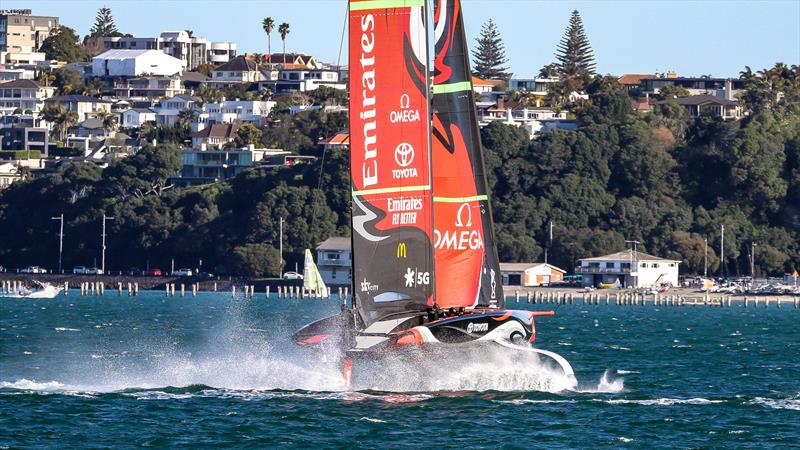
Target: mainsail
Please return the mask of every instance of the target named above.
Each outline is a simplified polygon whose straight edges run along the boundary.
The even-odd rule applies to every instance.
[[[434,304],[431,185],[429,140],[430,134],[428,99],[429,90],[425,1],[421,0],[363,0],[349,2],[350,110],[354,302],[363,326],[397,313],[423,311]]]
[[[310,292],[314,292],[324,296],[326,292],[327,288],[321,275],[313,259],[312,252],[308,249],[305,250],[304,267],[304,271],[303,275],[304,281],[304,289]]]
[[[435,26],[435,45],[432,159],[434,206],[434,234],[437,304],[440,308],[503,307],[504,301],[483,157],[476,115],[470,68],[460,0],[436,0],[434,16]]]

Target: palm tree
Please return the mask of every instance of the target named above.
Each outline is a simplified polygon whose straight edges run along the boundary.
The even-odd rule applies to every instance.
[[[114,129],[117,123],[117,118],[105,110],[100,110],[95,113],[95,118],[101,121],[105,130],[110,131]]]
[[[264,59],[264,55],[260,53],[252,53],[250,55],[254,61],[258,64],[261,64]]]
[[[178,114],[178,122],[184,126],[188,126],[192,124],[195,119],[196,119],[197,115],[196,111],[192,109],[187,108],[182,110]]]
[[[63,105],[59,103],[54,103],[52,104],[47,104],[40,113],[40,118],[51,124],[52,124],[53,129],[62,141],[66,134],[66,130],[77,122],[79,117],[74,111],[67,111]]]
[[[271,33],[274,28],[274,20],[270,17],[265,17],[262,22],[262,28],[267,35],[268,39],[268,54],[272,55],[271,54]]]
[[[284,22],[279,25],[278,31],[281,37],[283,44],[283,50],[284,56],[286,52],[285,45],[285,41],[287,36],[290,32],[290,27],[288,23]]]

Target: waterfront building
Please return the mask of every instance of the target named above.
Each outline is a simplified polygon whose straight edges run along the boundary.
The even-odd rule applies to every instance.
[[[317,246],[317,267],[323,279],[328,286],[350,286],[352,281],[352,262],[351,239],[348,237],[330,237]]]
[[[632,250],[627,250],[611,254],[597,257],[579,259],[581,265],[575,268],[575,273],[582,276],[583,285],[596,287],[601,284],[638,288],[665,285],[678,286],[678,277],[680,261],[667,259]]]
[[[543,286],[563,281],[566,271],[552,265],[545,263],[500,263],[500,267],[504,286],[524,286],[528,287]]]
[[[52,16],[34,16],[29,8],[20,10],[0,11],[0,53],[7,53],[13,55],[32,54],[37,52],[46,38],[59,26],[59,18]]]
[[[111,101],[85,95],[79,95],[71,94],[69,95],[55,96],[46,100],[46,104],[60,104],[68,111],[74,112],[78,114],[78,121],[83,121],[87,119],[96,117],[97,114],[102,112],[111,113]]]
[[[55,91],[54,86],[46,87],[33,80],[23,79],[0,83],[0,114],[10,114],[17,110],[25,112],[29,111],[35,114],[39,113],[44,105],[44,101],[48,98],[52,97]]]
[[[221,64],[229,61],[236,53],[236,44],[229,42],[210,42],[206,39],[189,35],[187,31],[164,31],[157,37],[104,37],[102,41],[104,48],[108,50],[157,50],[184,62],[187,69],[192,71],[202,64]]]
[[[167,76],[178,75],[185,70],[186,62],[156,50],[109,50],[99,55],[94,57],[92,61],[92,74],[97,77],[123,77],[156,76]]]

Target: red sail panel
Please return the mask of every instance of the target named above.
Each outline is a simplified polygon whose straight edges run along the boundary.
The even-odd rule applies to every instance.
[[[428,106],[427,53],[424,0],[364,0],[350,2],[350,114],[353,244],[353,274],[355,303],[364,325],[394,314],[423,311],[433,304],[433,284],[432,219]]]
[[[432,154],[434,205],[434,248],[436,272],[436,305],[442,308],[465,308],[478,307],[503,308],[504,301],[483,157],[477,121],[460,0],[436,0],[435,25],[434,106]]]

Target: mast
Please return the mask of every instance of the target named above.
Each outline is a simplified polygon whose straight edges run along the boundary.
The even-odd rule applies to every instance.
[[[483,154],[475,109],[475,102],[460,0],[436,0],[434,16],[435,37],[433,142],[432,151],[434,203],[434,247],[436,274],[437,305],[442,308],[503,308],[504,300]]]
[[[353,284],[354,304],[363,327],[388,316],[421,314],[434,303],[432,275],[433,271],[430,148],[427,39],[425,0],[354,0],[349,3],[350,136],[351,150]]]

